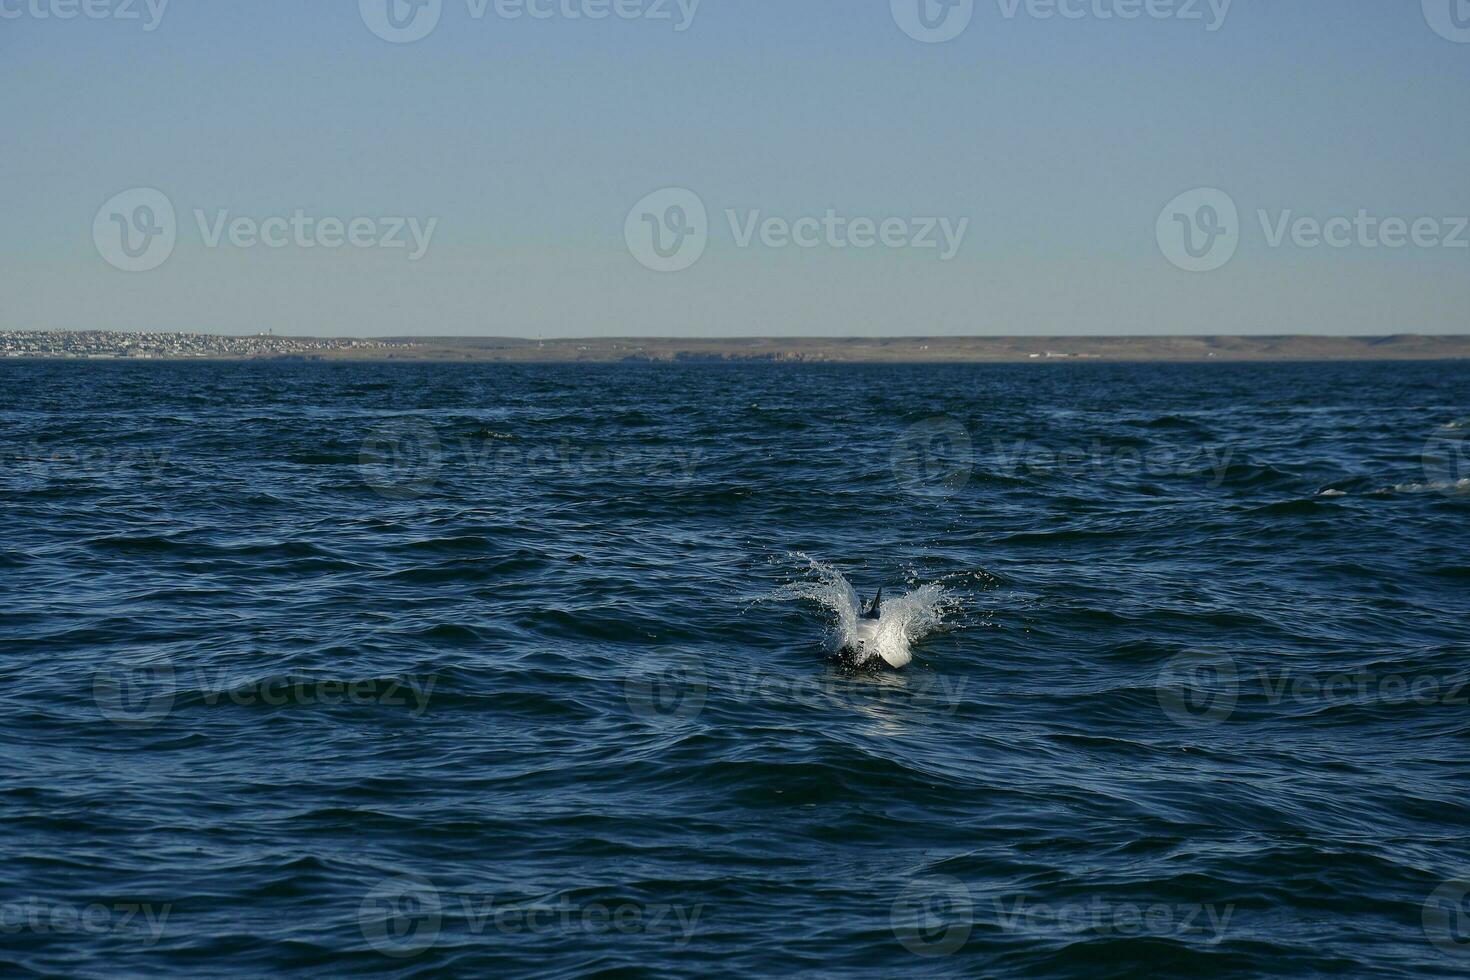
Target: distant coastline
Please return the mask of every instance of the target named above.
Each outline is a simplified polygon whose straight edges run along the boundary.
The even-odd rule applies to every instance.
[[[1397,335],[1340,337],[1305,335],[1254,336],[786,338],[598,338],[541,340],[512,338],[442,337],[330,338],[92,331],[0,331],[0,357],[81,360],[298,360],[338,362],[485,363],[937,363],[1220,362],[1470,359],[1470,335]]]

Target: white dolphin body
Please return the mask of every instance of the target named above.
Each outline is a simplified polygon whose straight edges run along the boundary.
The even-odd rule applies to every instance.
[[[884,617],[881,611],[882,591],[881,587],[867,611],[863,611],[861,603],[854,594],[855,619],[846,633],[843,650],[854,664],[861,665],[879,657],[892,668],[902,668],[912,661],[912,656],[900,617]]]
[[[878,643],[880,620],[863,618],[856,622],[849,645],[856,659],[860,661],[864,661],[877,654],[879,647]]]

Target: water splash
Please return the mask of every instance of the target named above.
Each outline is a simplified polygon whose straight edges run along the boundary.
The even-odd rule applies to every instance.
[[[912,661],[914,644],[944,626],[944,616],[959,609],[959,599],[939,582],[925,584],[906,594],[884,598],[875,632],[864,631],[859,644],[862,601],[854,588],[837,568],[803,555],[795,555],[807,564],[808,578],[787,584],[776,591],[773,598],[784,601],[811,601],[822,607],[830,617],[826,640],[828,651],[855,666],[871,665],[880,660],[899,669]]]

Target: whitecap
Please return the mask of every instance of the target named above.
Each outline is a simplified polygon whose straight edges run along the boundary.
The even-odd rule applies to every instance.
[[[1380,493],[1427,493],[1432,492],[1461,493],[1470,492],[1470,477],[1451,482],[1447,481],[1433,481],[1418,483],[1410,483],[1398,484],[1385,489]]]

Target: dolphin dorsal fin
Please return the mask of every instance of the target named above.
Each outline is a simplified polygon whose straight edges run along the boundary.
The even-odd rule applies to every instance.
[[[875,618],[879,616],[881,612],[881,604],[883,589],[880,585],[868,611],[868,615]]]

